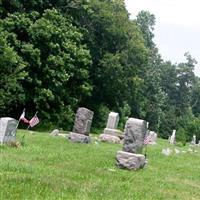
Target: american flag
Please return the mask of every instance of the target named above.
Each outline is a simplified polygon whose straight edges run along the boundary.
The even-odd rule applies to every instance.
[[[25,117],[25,109],[24,109],[19,119],[19,121],[23,121],[24,123],[28,123],[29,125],[29,119],[28,121]]]
[[[150,143],[148,142],[151,142],[151,136],[149,135],[147,135],[144,140],[144,144],[146,145]]]
[[[38,124],[39,123],[39,119],[36,114],[29,122],[29,125],[32,127]]]

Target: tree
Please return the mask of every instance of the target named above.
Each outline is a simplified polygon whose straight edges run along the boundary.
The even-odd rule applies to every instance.
[[[177,84],[178,90],[177,107],[177,111],[179,116],[183,115],[187,115],[190,111],[191,113],[191,100],[192,90],[194,82],[195,75],[194,74],[194,68],[196,63],[197,63],[195,59],[193,59],[189,53],[185,53],[185,55],[187,62],[178,64],[177,69]]]
[[[138,117],[140,110],[140,103],[141,93],[140,86],[144,83],[143,78],[143,72],[145,68],[147,60],[147,51],[144,45],[144,42],[138,27],[135,22],[129,20],[127,11],[125,8],[124,2],[120,0],[110,2],[105,0],[101,1],[93,0],[89,2],[89,6],[87,14],[85,18],[80,20],[80,24],[86,30],[84,34],[86,43],[90,50],[93,63],[90,68],[90,76],[92,83],[94,86],[92,97],[86,101],[93,110],[98,112],[99,105],[103,104],[111,110],[120,111],[126,101],[130,106],[132,114]]]
[[[78,103],[84,98],[90,94],[92,88],[88,80],[88,68],[91,62],[89,52],[83,44],[82,46],[82,35],[77,28],[73,26],[69,20],[61,15],[57,10],[53,9],[54,10],[46,10],[41,17],[38,12],[32,12],[28,14],[22,13],[17,13],[10,15],[2,21],[3,28],[9,32],[8,34],[9,42],[15,50],[23,59],[27,64],[26,72],[28,73],[28,77],[23,82],[23,89],[25,90],[26,96],[25,102],[26,106],[29,110],[38,109],[41,115],[44,119],[43,121],[51,121],[58,124],[58,126],[63,126],[63,122],[70,122],[64,126],[67,126],[72,122],[72,115]]]
[[[12,109],[10,108],[16,108],[16,104],[17,105],[24,102],[25,96],[24,91],[22,85],[21,85],[23,80],[27,77],[27,73],[25,72],[25,68],[27,65],[27,63],[23,61],[23,60],[14,50],[9,44],[8,39],[8,33],[4,31],[0,28],[0,77],[1,75],[0,83],[1,87],[0,88],[0,116],[6,116],[11,113]]]

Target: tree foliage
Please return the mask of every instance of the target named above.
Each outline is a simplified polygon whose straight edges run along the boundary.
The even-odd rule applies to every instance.
[[[42,123],[48,127],[53,126],[70,129],[73,123],[75,110],[80,106],[85,106],[95,112],[93,125],[97,128],[103,128],[107,119],[107,115],[109,111],[119,112],[121,117],[120,126],[122,130],[128,117],[135,117],[144,119],[150,122],[150,129],[158,132],[161,137],[168,138],[173,129],[184,130],[187,139],[198,132],[200,112],[200,79],[194,75],[194,69],[196,62],[189,53],[185,54],[186,62],[175,64],[163,60],[154,41],[154,28],[156,19],[154,15],[147,11],[140,11],[134,21],[130,19],[123,0],[115,0],[111,1],[105,0],[32,0],[28,1],[22,0],[0,0],[0,72],[1,78],[0,83],[0,112],[1,116],[9,115],[17,118],[24,106],[31,115],[38,109]]]

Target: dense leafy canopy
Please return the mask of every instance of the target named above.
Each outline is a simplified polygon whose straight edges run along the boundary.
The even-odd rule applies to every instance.
[[[181,138],[189,139],[194,133],[200,138],[199,124],[200,110],[200,80],[193,73],[196,62],[189,53],[185,53],[186,63],[173,64],[169,61],[163,61],[158,49],[153,41],[154,35],[155,16],[147,11],[141,11],[135,20],[130,20],[123,0],[115,0],[111,1],[105,0],[32,0],[28,1],[22,0],[0,0],[0,73],[1,77],[0,84],[0,115],[5,116],[9,115],[17,118],[23,107],[26,107],[30,115],[38,110],[42,122],[40,126],[57,127],[70,129],[73,123],[73,116],[79,106],[84,106],[91,109],[95,112],[94,126],[98,128],[104,127],[108,112],[112,110],[120,113],[121,119],[119,127],[123,128],[126,119],[131,116],[145,119],[150,122],[150,128],[158,132],[161,137],[167,138],[171,133],[173,129],[180,129]]]

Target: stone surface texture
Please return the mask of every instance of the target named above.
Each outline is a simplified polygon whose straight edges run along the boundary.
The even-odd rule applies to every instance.
[[[144,140],[147,130],[147,125],[146,121],[134,118],[129,118],[126,123],[124,132],[124,136],[123,151],[129,152],[132,153],[142,153],[142,149],[144,144]]]
[[[119,130],[115,129],[105,128],[103,133],[106,134],[116,136],[121,138],[122,136],[122,132]]]
[[[103,134],[102,133],[99,137],[99,140],[103,142],[115,143],[119,144],[120,142],[120,141],[119,137],[111,135]]]
[[[59,134],[59,130],[58,129],[54,129],[50,134],[52,136],[58,136]]]
[[[1,144],[5,143],[14,142],[16,141],[16,133],[17,129],[18,121],[13,118],[7,117],[3,117],[5,118],[0,118],[0,142]]]
[[[69,140],[75,143],[90,143],[91,141],[90,137],[86,135],[82,134],[74,133],[75,132],[70,132],[68,138]]]
[[[81,108],[78,108],[76,115],[75,121],[73,129],[73,132],[86,135],[89,135],[92,121],[93,117],[93,115],[94,113],[88,109],[83,107],[79,107]]]
[[[122,151],[118,151],[116,157],[117,165],[120,169],[121,168],[132,170],[136,170],[140,169],[144,167],[146,162],[145,160],[145,156],[141,154],[135,154]]]

